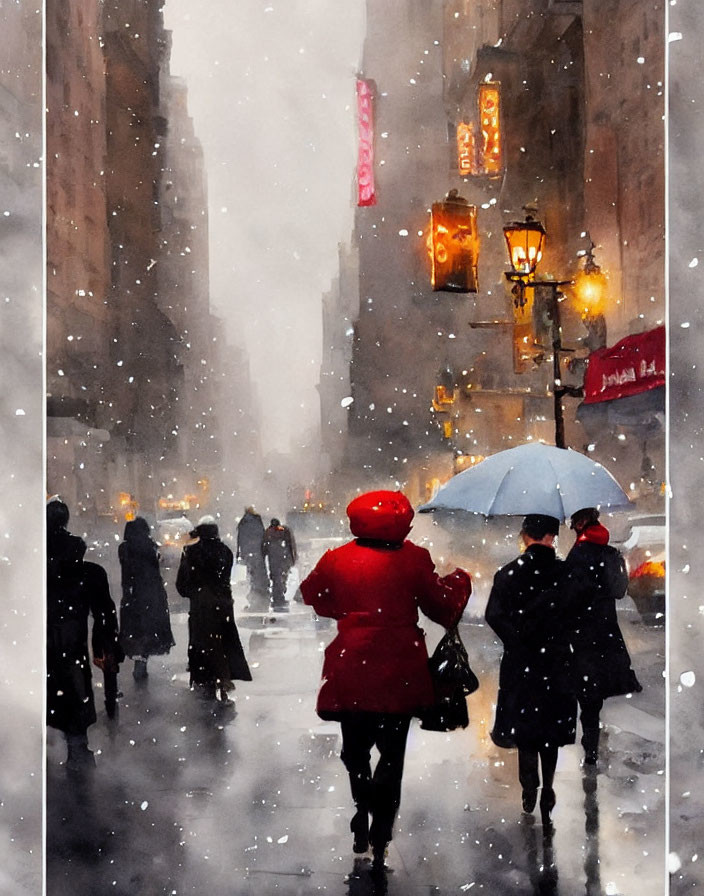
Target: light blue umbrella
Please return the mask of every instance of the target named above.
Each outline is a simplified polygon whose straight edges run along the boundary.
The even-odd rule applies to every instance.
[[[623,509],[634,506],[619,484],[607,469],[579,452],[541,443],[528,443],[490,455],[473,467],[456,475],[441,487],[433,499],[418,509],[422,512],[437,510],[460,510],[482,514],[488,517],[536,513],[549,515],[563,521],[584,507],[595,507],[606,510]]]

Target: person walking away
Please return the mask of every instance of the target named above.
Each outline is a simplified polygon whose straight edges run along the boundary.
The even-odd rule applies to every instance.
[[[555,804],[554,779],[559,747],[575,741],[577,702],[571,686],[569,632],[566,628],[571,586],[565,563],[556,556],[554,540],[559,530],[559,519],[532,513],[524,518],[520,534],[525,550],[523,554],[500,569],[495,575],[485,613],[486,622],[503,642],[503,654],[500,662],[499,685],[492,740],[500,748],[518,748],[518,770],[522,793],[522,807],[527,814],[534,810],[540,785],[539,762],[542,775],[540,810],[544,828],[551,829],[551,813]]]
[[[287,610],[285,595],[288,576],[292,566],[296,563],[297,555],[295,541],[290,528],[280,523],[279,519],[272,518],[269,526],[265,532],[262,547],[263,556],[267,558],[271,585],[271,600],[272,608],[276,610]]]
[[[247,571],[250,591],[248,597],[250,604],[254,606],[260,606],[265,603],[267,609],[269,602],[269,581],[262,547],[265,531],[261,516],[257,513],[253,507],[249,506],[245,511],[237,526],[237,537],[236,560],[244,564]]]
[[[252,677],[241,643],[234,617],[234,608],[230,582],[233,563],[233,554],[229,547],[221,541],[217,524],[212,516],[204,516],[190,534],[197,542],[184,546],[177,575],[176,586],[179,593],[190,600],[188,624],[189,637],[188,650],[188,667],[191,687],[208,699],[216,699],[223,705],[232,706],[234,702],[227,695],[235,688],[234,680],[250,681]]]
[[[61,499],[53,498],[47,504],[46,512],[47,586],[47,724],[63,732],[68,750],[66,765],[68,772],[80,772],[95,766],[94,756],[88,745],[88,729],[96,720],[88,640],[90,615],[93,620],[91,638],[94,663],[102,669],[116,671],[123,657],[118,644],[117,612],[109,591],[107,575],[101,566],[85,561],[86,543],[79,537],[68,532],[69,509]]]
[[[380,490],[358,496],[346,508],[354,540],[325,553],[301,585],[303,600],[320,616],[337,619],[337,635],[326,650],[316,710],[321,719],[340,721],[342,738],[341,759],[348,773],[355,812],[350,822],[355,853],[366,853],[371,843],[374,865],[381,868],[400,802],[406,740],[412,716],[435,703],[424,633],[419,626],[419,610],[446,629],[458,623],[471,592],[471,577],[460,569],[440,578],[428,551],[407,540],[414,512],[404,493]],[[372,746],[379,750],[379,759],[372,773],[370,759]]]
[[[572,634],[574,682],[579,705],[585,765],[597,765],[600,733],[600,714],[605,698],[643,690],[631,665],[631,660],[617,619],[616,602],[625,596],[628,584],[628,576],[624,559],[618,550],[609,544],[609,530],[599,522],[599,510],[588,506],[571,515],[570,528],[576,532],[576,541],[565,559],[575,581],[582,587],[574,607],[574,626]]]
[[[167,595],[159,564],[159,554],[156,542],[151,538],[149,525],[143,517],[137,517],[125,525],[123,542],[118,546],[118,556],[121,568],[122,599],[120,605],[120,644],[126,655],[134,660],[133,678],[138,681],[144,681],[148,675],[147,663],[150,656],[167,654],[175,643],[171,629]]]

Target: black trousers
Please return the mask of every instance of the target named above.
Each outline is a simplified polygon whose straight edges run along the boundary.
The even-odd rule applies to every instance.
[[[586,751],[596,751],[598,748],[599,734],[600,714],[604,702],[602,698],[578,698],[580,710],[580,720],[582,728],[582,734],[581,743]]]
[[[370,844],[382,846],[391,840],[394,821],[399,807],[407,737],[411,719],[410,715],[363,712],[352,712],[341,715],[342,743],[341,758],[349,774],[352,797],[356,806],[358,819],[366,813],[370,813],[372,818],[369,834]],[[373,773],[371,767],[371,750],[375,745],[380,755]]]
[[[550,745],[543,747],[536,751],[519,748],[518,752],[519,782],[524,790],[537,790],[541,783],[538,769],[539,759],[542,776],[542,790],[552,790],[558,755],[558,747]]]

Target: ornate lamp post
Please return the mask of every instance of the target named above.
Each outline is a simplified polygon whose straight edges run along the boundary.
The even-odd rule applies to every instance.
[[[524,307],[526,288],[547,292],[547,313],[551,323],[553,358],[553,389],[555,432],[555,446],[566,448],[562,399],[565,394],[580,396],[582,389],[562,384],[560,365],[560,358],[563,351],[560,312],[560,302],[564,295],[559,288],[573,281],[567,280],[537,279],[534,274],[541,259],[547,234],[542,224],[531,215],[532,209],[526,208],[526,219],[522,222],[512,222],[504,226],[503,230],[507,245],[511,269],[505,272],[506,278],[514,284],[513,293],[517,307]]]

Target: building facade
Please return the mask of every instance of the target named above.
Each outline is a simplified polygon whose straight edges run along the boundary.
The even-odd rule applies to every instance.
[[[223,462],[217,402],[223,400],[219,360],[226,351],[222,329],[209,310],[207,191],[201,148],[188,115],[185,85],[169,73],[170,35],[164,28],[161,4],[149,1],[71,3],[48,2],[46,13],[47,100],[47,268],[48,489],[62,494],[74,509],[92,520],[138,512],[159,516],[162,510],[179,507],[190,493],[199,507],[206,503]]]
[[[615,470],[634,497],[655,499],[664,473],[664,388],[651,391],[642,413],[597,400],[598,408],[584,408],[580,396],[587,365],[600,362],[593,351],[661,327],[664,321],[664,11],[661,4],[608,3],[555,0],[440,0],[389,5],[369,0],[362,73],[373,92],[373,200],[357,208],[354,244],[359,254],[359,309],[354,328],[347,462],[354,475],[400,482],[417,500],[427,497],[442,480],[491,453],[530,439],[556,441],[554,389],[570,387],[562,401],[566,445],[591,454]],[[428,217],[442,199],[459,196],[476,209],[478,252],[476,292],[432,288],[429,246],[438,265]],[[503,226],[528,216],[541,222],[547,235],[535,277],[549,284],[520,291],[505,277],[509,264]],[[607,283],[602,308],[586,312],[575,283],[587,263],[598,266]],[[555,298],[561,326],[553,329]],[[387,51],[393,33],[394,53]]]

